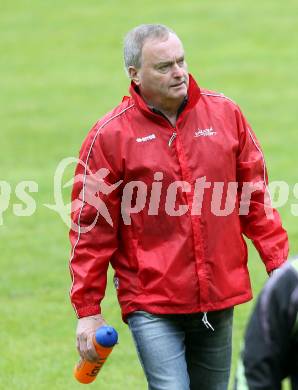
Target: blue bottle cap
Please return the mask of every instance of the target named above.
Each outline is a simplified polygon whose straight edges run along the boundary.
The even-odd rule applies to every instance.
[[[102,326],[96,330],[95,338],[96,342],[104,347],[111,347],[115,345],[117,343],[118,339],[118,335],[116,331],[113,327],[109,326]]]

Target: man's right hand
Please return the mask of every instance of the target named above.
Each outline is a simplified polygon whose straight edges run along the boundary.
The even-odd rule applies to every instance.
[[[78,320],[76,334],[76,346],[79,353],[82,359],[90,361],[95,362],[98,358],[95,348],[93,344],[93,337],[97,328],[107,324],[106,323],[101,314],[91,316],[83,317]]]

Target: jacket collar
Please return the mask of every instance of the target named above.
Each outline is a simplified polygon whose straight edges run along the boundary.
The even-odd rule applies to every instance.
[[[162,123],[166,120],[165,118],[154,110],[150,109],[142,97],[139,92],[138,86],[132,81],[130,86],[129,91],[135,104],[140,111],[146,116],[157,122]],[[196,82],[194,78],[189,73],[189,85],[188,89],[187,100],[184,104],[183,110],[179,115],[177,122],[180,122],[185,115],[196,105],[200,97],[200,89]]]

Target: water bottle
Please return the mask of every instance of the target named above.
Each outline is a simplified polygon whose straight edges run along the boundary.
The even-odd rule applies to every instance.
[[[118,340],[118,335],[116,331],[113,327],[107,326],[100,326],[96,331],[93,341],[96,351],[98,354],[98,359],[96,362],[92,362],[82,359],[79,362],[74,369],[74,375],[77,380],[81,383],[87,384],[92,382],[95,380],[98,373],[101,369],[107,358],[111,352],[114,346]]]

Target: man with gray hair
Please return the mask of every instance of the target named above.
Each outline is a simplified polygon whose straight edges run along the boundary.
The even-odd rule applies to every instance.
[[[96,123],[87,136],[81,149],[72,196],[73,201],[71,238],[72,250],[70,268],[72,277],[71,300],[78,318],[77,335],[77,348],[82,358],[93,361],[97,358],[92,342],[95,329],[105,323],[100,306],[105,293],[109,262],[115,270],[114,282],[124,321],[129,325],[150,390],[227,390],[230,371],[233,307],[252,298],[247,262],[247,250],[243,234],[252,240],[264,263],[268,274],[280,267],[288,256],[288,240],[278,214],[268,202],[267,174],[262,151],[254,134],[238,106],[224,95],[200,88],[187,70],[182,43],[174,31],[162,25],[141,25],[129,32],[125,38],[124,55],[126,70],[131,80],[130,97],[124,97],[121,103]],[[222,209],[222,205],[231,205],[230,184],[237,185],[233,207]],[[247,183],[252,189],[249,200],[246,192],[243,201],[242,194]],[[96,192],[95,200],[88,202],[92,190]],[[104,184],[106,192],[99,191]],[[246,212],[240,205],[244,202]],[[104,203],[105,213],[101,212]]]

